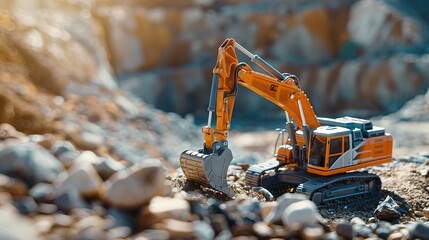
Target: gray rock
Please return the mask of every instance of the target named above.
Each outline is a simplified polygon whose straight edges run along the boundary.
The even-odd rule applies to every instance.
[[[52,184],[46,183],[38,183],[31,188],[29,192],[29,195],[37,201],[40,202],[48,202],[52,200],[55,196],[54,186]]]
[[[353,225],[353,230],[355,233],[356,237],[360,237],[367,238],[371,237],[373,234],[371,229],[365,225],[358,224],[354,224],[356,225]]]
[[[210,240],[214,238],[215,234],[213,229],[210,224],[207,223],[203,221],[194,221],[193,223],[195,231],[195,235],[197,239],[202,240]]]
[[[0,173],[16,176],[22,179],[30,186],[32,186],[40,182],[52,182],[64,169],[62,165],[50,152],[36,144],[30,143],[20,143],[15,145],[6,147],[0,151]]]
[[[60,155],[71,152],[76,152],[76,149],[74,145],[69,141],[57,141],[53,146],[51,149],[52,154],[58,158]]]
[[[37,210],[38,207],[36,203],[33,198],[29,197],[23,197],[14,201],[13,204],[18,210],[21,214],[25,215],[29,215],[34,214]]]
[[[321,218],[318,212],[317,207],[312,201],[308,200],[301,200],[303,201],[296,202],[291,204],[287,207],[282,215],[282,221],[285,226],[290,226],[294,224],[309,225],[317,223]]]
[[[126,168],[126,166],[110,157],[100,157],[100,162],[94,164],[94,166],[97,171],[101,177],[101,178],[105,180],[107,179],[115,173]]]
[[[112,220],[110,224],[109,226],[108,224],[108,229],[119,227],[127,227],[133,230],[135,229],[134,218],[130,213],[122,211],[118,209],[112,208],[108,208],[106,214],[107,218],[111,219]]]
[[[352,239],[354,235],[354,231],[352,225],[348,222],[340,222],[342,223],[338,223],[335,227],[335,230],[338,235],[346,239]]]
[[[400,216],[400,208],[396,202],[395,203],[394,199],[389,196],[387,196],[385,200],[377,206],[376,210],[374,212],[377,218],[381,220],[392,221],[390,220],[398,219]]]
[[[289,193],[284,194],[277,199],[278,204],[275,210],[270,213],[265,220],[268,223],[279,223],[281,219],[281,217],[287,207],[293,203],[305,200],[308,198],[305,195],[301,194]]]
[[[68,191],[60,193],[55,198],[53,202],[57,205],[60,210],[67,212],[73,209],[78,208],[88,208],[88,204],[84,201],[78,192],[74,189],[69,189]]]
[[[115,207],[126,209],[130,209],[137,208],[150,201],[155,196],[163,194],[165,190],[164,185],[165,173],[160,161],[154,161],[145,165],[135,165],[132,170],[123,170],[116,173],[109,178],[105,183],[105,193],[104,197],[105,201]]]
[[[56,186],[56,192],[60,193],[73,189],[77,191],[80,195],[86,198],[98,197],[102,188],[103,181],[102,180],[93,166],[93,165],[88,162],[81,161],[76,163],[70,170],[68,176]]]
[[[66,152],[62,154],[57,157],[60,162],[62,163],[65,168],[67,168],[71,167],[80,154],[78,151],[72,151],[70,152]]]
[[[261,207],[259,203],[260,202],[255,199],[248,199],[238,204],[237,209],[239,212],[240,216],[245,222],[253,224],[262,220]]]
[[[410,234],[413,239],[415,238],[419,238],[423,240],[429,240],[429,226],[428,224],[420,223],[413,223],[407,226]]]

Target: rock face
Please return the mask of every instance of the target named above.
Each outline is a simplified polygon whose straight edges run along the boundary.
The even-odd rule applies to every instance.
[[[202,6],[197,4],[182,8],[181,13],[161,4],[155,9],[144,4],[136,4],[134,10],[125,10],[116,5],[103,8],[99,13],[100,18],[108,24],[114,21],[116,25],[107,25],[110,32],[125,31],[134,44],[125,45],[111,44],[112,52],[122,52],[119,48],[131,48],[141,52],[141,57],[132,56],[137,64],[132,71],[120,65],[116,70],[125,74],[120,75],[120,86],[160,108],[167,111],[174,111],[183,114],[191,112],[199,116],[204,116],[210,86],[211,72],[216,56],[218,47],[226,37],[233,37],[248,49],[262,56],[281,71],[293,73],[299,77],[302,88],[308,95],[315,109],[318,114],[334,114],[343,113],[364,116],[396,111],[403,104],[417,94],[424,94],[429,84],[429,79],[426,43],[428,36],[427,19],[422,18],[416,11],[421,7],[401,1],[384,1],[367,0],[363,1],[341,1],[319,2],[315,4],[305,1],[301,3],[272,1],[268,3],[257,1],[250,3]],[[242,117],[284,117],[280,109],[250,91],[241,89],[236,102],[235,112]],[[121,20],[110,12],[117,11],[128,16]],[[142,34],[152,29],[152,25],[159,29],[154,35]],[[162,66],[162,70],[151,71],[153,66]],[[155,38],[165,40],[157,44],[152,44]],[[117,30],[118,26],[130,26],[125,30]],[[111,37],[111,42],[122,41]],[[141,69],[145,73],[135,73]],[[172,92],[167,97],[164,92]],[[199,37],[200,31],[205,33]]]

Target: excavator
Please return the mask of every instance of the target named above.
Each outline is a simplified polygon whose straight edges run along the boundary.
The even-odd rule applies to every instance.
[[[227,142],[238,85],[244,86],[278,106],[286,112],[286,129],[277,129],[279,134],[275,146],[274,159],[251,166],[245,172],[245,183],[250,186],[266,188],[275,198],[287,192],[304,194],[319,206],[359,204],[376,200],[382,187],[379,176],[363,171],[355,171],[363,168],[387,163],[392,160],[392,136],[381,127],[373,126],[371,121],[352,117],[331,118],[317,117],[309,100],[301,88],[297,76],[287,73],[281,73],[259,56],[251,53],[232,38],[227,38],[219,48],[217,60],[214,68],[208,110],[208,124],[202,128],[204,139],[203,147],[197,151],[185,150],[180,156],[180,165],[187,180],[208,186],[232,197],[235,193],[227,180],[227,172],[233,156]],[[236,50],[241,52],[267,73],[254,71],[247,63],[239,63]],[[212,121],[215,116],[217,124],[212,128]]]

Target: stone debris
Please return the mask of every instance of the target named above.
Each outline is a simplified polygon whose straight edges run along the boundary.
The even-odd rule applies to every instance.
[[[390,220],[398,219],[401,215],[400,211],[399,210],[400,208],[393,198],[389,196],[387,196],[385,200],[378,205],[375,211],[375,215],[376,215],[378,219],[383,220],[392,221]]]

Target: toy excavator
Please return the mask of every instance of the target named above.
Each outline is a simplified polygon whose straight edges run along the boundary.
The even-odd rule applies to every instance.
[[[300,87],[296,76],[286,73],[281,73],[257,55],[252,54],[233,39],[226,39],[219,49],[217,61],[214,69],[208,109],[208,124],[202,128],[205,142],[202,149],[196,152],[187,150],[180,155],[180,165],[187,179],[213,188],[232,197],[234,192],[227,181],[227,169],[233,157],[227,141],[238,84],[244,86],[272,102],[285,111],[287,120],[286,129],[280,129],[275,148],[275,159],[252,166],[246,171],[245,182],[250,186],[263,186],[276,197],[286,192],[298,192],[306,195],[318,205],[347,205],[375,200],[381,190],[381,180],[377,175],[364,172],[353,171],[358,169],[390,162],[392,158],[392,136],[380,127],[373,126],[369,120],[345,117],[335,119],[316,117],[308,98]],[[238,62],[235,48],[249,57],[251,61],[266,71],[269,75],[255,71],[247,64]],[[216,116],[216,128],[211,127],[214,112]],[[289,134],[285,142],[285,133]]]

